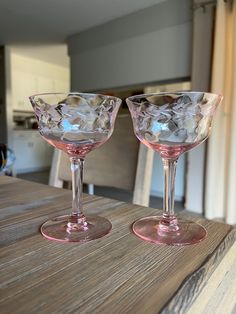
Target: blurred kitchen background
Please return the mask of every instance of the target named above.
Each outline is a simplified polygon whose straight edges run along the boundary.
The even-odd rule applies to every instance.
[[[88,92],[100,92],[117,96],[123,99],[131,95],[150,92],[190,90],[201,90],[210,91],[212,87],[213,54],[216,43],[217,26],[216,22],[217,10],[221,9],[232,15],[234,1],[178,0],[121,0],[117,1],[101,0],[81,1],[45,0],[37,2],[12,0],[14,1],[1,1],[0,8],[0,141],[12,149],[16,157],[12,174],[25,179],[47,183],[52,160],[53,148],[43,141],[37,131],[37,123],[27,96],[37,93],[73,91]],[[209,148],[206,144],[181,157],[178,164],[177,172],[176,193],[177,207],[202,214],[205,212],[207,190],[213,184],[206,182]],[[162,165],[159,155],[155,153],[151,186],[151,205],[155,206],[161,202],[163,184]],[[97,193],[116,198],[132,199],[120,191],[101,190],[97,189]],[[229,175],[222,171],[221,186],[225,185]],[[235,29],[229,34],[229,42],[235,42]],[[210,212],[209,217],[225,215],[218,211],[216,215]],[[220,202],[221,208],[226,201],[223,196]],[[121,111],[128,111],[125,103]],[[212,195],[219,194],[215,188]],[[216,197],[216,203],[210,204],[213,208],[218,201]],[[213,183],[216,177],[212,177]]]

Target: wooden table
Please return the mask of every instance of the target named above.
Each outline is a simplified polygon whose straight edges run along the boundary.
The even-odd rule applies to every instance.
[[[50,217],[70,211],[71,191],[46,186],[13,178],[0,176],[0,239],[1,243],[0,304],[0,313],[22,313],[26,314],[39,313],[117,313],[121,314],[126,313],[202,313],[207,309],[217,303],[221,305],[221,296],[214,300],[221,293],[219,289],[220,283],[224,283],[229,268],[234,276],[236,272],[236,257],[231,250],[236,251],[234,243],[236,237],[235,230],[228,225],[193,217],[191,218],[202,223],[208,229],[208,238],[199,244],[183,247],[161,246],[144,242],[132,234],[130,226],[135,219],[146,215],[155,214],[156,210],[100,197],[84,195],[84,201],[86,213],[98,213],[110,219],[113,225],[112,232],[103,238],[84,244],[73,243],[63,244],[50,241],[43,238],[39,232],[39,226]],[[230,275],[225,284],[228,294],[234,292],[236,280]],[[232,310],[236,302],[236,292],[227,310]]]

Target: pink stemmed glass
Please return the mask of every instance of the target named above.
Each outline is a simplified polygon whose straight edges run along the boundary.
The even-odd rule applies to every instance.
[[[83,170],[84,158],[92,150],[97,148],[106,142],[112,134],[114,127],[115,120],[121,101],[119,98],[104,95],[79,93],[49,93],[35,95],[30,97],[31,102],[39,125],[39,131],[42,137],[51,145],[65,152],[70,157],[72,176],[72,193],[73,197],[71,214],[57,217],[47,221],[41,227],[42,234],[48,239],[63,242],[85,242],[102,237],[108,233],[112,227],[110,221],[105,218],[98,216],[90,216],[84,215],[82,200]]]
[[[130,97],[126,100],[132,117],[135,134],[140,141],[147,146],[158,152],[162,158],[164,170],[164,188],[163,215],[142,218],[134,222],[132,227],[135,234],[144,240],[160,244],[177,245],[184,245],[197,243],[206,237],[206,231],[204,227],[192,221],[177,218],[174,212],[174,200],[175,182],[176,166],[179,156],[200,144],[209,136],[213,118],[216,109],[222,98],[222,96],[214,94],[201,92],[178,92],[174,93],[145,94]]]

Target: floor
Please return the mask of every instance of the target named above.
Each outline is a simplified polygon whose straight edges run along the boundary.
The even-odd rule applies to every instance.
[[[95,187],[94,191],[95,195],[102,196],[119,200],[131,203],[132,201],[132,192],[127,191],[114,188],[106,187]],[[48,184],[49,175],[49,171],[42,171],[40,172],[27,173],[19,174],[16,176],[18,177],[25,180],[36,182],[44,184]],[[151,196],[150,199],[150,207],[157,208],[161,209],[163,207],[163,203],[162,198]],[[182,210],[184,210],[184,206],[183,202],[175,202],[175,211],[178,212]]]

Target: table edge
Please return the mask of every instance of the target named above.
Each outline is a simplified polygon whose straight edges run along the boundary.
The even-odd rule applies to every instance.
[[[195,272],[186,277],[178,289],[164,305],[161,309],[159,313],[163,314],[172,313],[184,313],[191,308],[191,306],[195,301],[199,295],[202,289],[207,283],[212,274],[220,263],[233,244],[236,240],[236,229],[232,227],[226,235],[218,245],[213,252],[208,255],[202,263],[195,271]],[[183,295],[185,296],[183,299]]]

